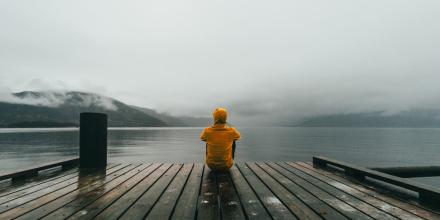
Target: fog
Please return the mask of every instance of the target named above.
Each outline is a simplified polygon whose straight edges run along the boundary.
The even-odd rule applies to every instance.
[[[129,104],[148,107],[175,115],[209,116],[215,107],[223,106],[229,109],[234,120],[269,123],[325,114],[382,111],[391,114],[412,109],[440,108],[440,63],[438,59],[440,55],[440,1],[389,0],[357,1],[342,0],[330,1],[172,1],[57,1],[53,0],[29,1],[0,1],[0,91],[2,100],[11,99],[5,94],[27,90],[87,91],[115,98]]]
[[[42,106],[52,108],[56,108],[65,105],[75,105],[75,107],[100,107],[106,110],[117,111],[118,107],[112,98],[97,94],[91,93],[72,93],[71,91],[63,90],[38,90],[38,96],[33,93],[23,93],[18,95],[13,93],[7,92],[0,93],[0,101],[8,103],[29,105]]]

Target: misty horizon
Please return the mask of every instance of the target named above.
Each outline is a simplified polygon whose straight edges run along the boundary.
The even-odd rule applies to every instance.
[[[44,1],[24,4],[13,1],[0,2],[0,23],[3,30],[0,34],[0,101],[13,102],[9,94],[24,91],[83,91],[114,98],[128,104],[145,107],[179,116],[199,116],[208,117],[217,106],[228,108],[234,121],[270,123],[319,115],[376,112],[391,114],[418,109],[440,109],[439,65],[438,60],[440,48],[440,27],[437,23],[440,3],[436,1],[372,1],[363,3],[346,1],[326,2],[286,2],[240,1],[236,3],[195,1],[191,4],[176,2],[147,2],[130,1],[125,4],[97,1],[91,2],[81,1],[73,3]]]

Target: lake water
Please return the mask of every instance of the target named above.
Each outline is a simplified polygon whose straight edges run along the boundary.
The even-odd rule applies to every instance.
[[[237,143],[236,160],[243,161],[311,161],[313,155],[321,155],[365,166],[399,166],[422,165],[440,165],[440,129],[432,128],[314,128],[280,127],[259,127],[255,128],[238,128],[242,135],[242,139]],[[206,146],[199,139],[202,128],[110,128],[108,134],[108,154],[110,162],[203,162]],[[2,172],[78,155],[78,130],[73,128],[57,129],[0,129],[0,171]],[[430,178],[418,178],[419,181],[440,187],[440,176]]]

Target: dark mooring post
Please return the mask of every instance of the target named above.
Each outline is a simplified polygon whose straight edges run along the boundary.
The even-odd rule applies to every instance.
[[[105,167],[107,164],[107,115],[100,113],[90,113],[81,113],[80,116],[80,168],[96,168]]]

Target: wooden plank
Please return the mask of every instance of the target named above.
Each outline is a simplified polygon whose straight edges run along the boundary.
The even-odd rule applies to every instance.
[[[111,204],[132,188],[149,175],[158,168],[161,164],[156,163],[149,166],[144,169],[140,172],[135,175],[119,185],[105,193],[105,194],[90,204],[84,207],[73,215],[68,218],[73,219],[91,219],[93,218]]]
[[[41,182],[38,184],[27,185],[22,187],[12,188],[9,192],[5,192],[1,195],[0,196],[0,204],[2,204],[11,200],[30,193],[33,192],[40,190],[59,183],[69,179],[74,178],[78,176],[78,172],[74,172],[67,175],[65,175],[61,177],[54,178],[47,181]]]
[[[319,188],[296,175],[290,172],[284,168],[275,163],[268,163],[269,166],[274,169],[293,182],[300,186],[311,194],[318,198],[336,210],[337,210],[345,216],[351,219],[366,219],[364,220],[372,219],[371,217],[360,211],[336,197]]]
[[[14,208],[18,206],[26,203],[41,197],[45,195],[64,188],[70,185],[74,184],[78,181],[77,178],[73,178],[62,182],[53,186],[34,192],[9,201],[0,205],[0,213],[2,213]]]
[[[34,194],[41,190],[42,190],[46,189],[50,187],[54,187],[58,184],[65,182],[66,184],[69,184],[77,181],[78,173],[76,173],[57,179],[53,181],[38,185],[37,186],[22,190],[17,192],[11,193],[0,198],[0,204],[3,204],[15,199],[34,193]],[[66,183],[66,181],[70,182]]]
[[[248,184],[249,184],[273,219],[297,219],[289,210],[280,200],[280,199],[275,196],[272,191],[267,188],[265,184],[261,182],[259,178],[257,178],[255,174],[244,164],[240,163],[236,163],[237,167],[245,178]]]
[[[106,182],[110,181],[127,172],[135,166],[131,167],[126,164],[124,165],[119,165],[111,168],[106,171],[106,173],[96,173],[92,176],[94,180],[87,180],[87,177],[81,177],[79,183],[82,182],[82,184],[78,184],[76,188],[65,194],[66,190],[56,192],[50,195],[53,199],[50,201],[47,197],[42,203],[40,199],[32,202],[37,206],[32,210],[17,218],[20,219],[32,219],[39,218],[43,217],[56,210],[68,203],[74,200],[78,197],[80,193],[85,193],[95,189]],[[96,179],[101,175],[102,179]],[[92,185],[94,187],[88,187]]]
[[[246,215],[246,219],[253,220],[269,219],[272,217],[268,213],[263,205],[255,193],[250,186],[246,181],[236,166],[233,166],[230,171],[231,178],[241,202]]]
[[[114,188],[128,180],[143,170],[147,168],[151,164],[140,164],[135,167],[122,175],[118,176],[118,177],[100,184],[97,187],[93,185],[89,184],[83,188],[74,196],[70,195],[63,199],[71,200],[63,206],[59,208],[55,211],[44,217],[43,219],[56,219],[67,218],[71,216],[77,212],[97,199],[104,194],[110,191]]]
[[[191,220],[195,219],[197,210],[197,202],[200,191],[202,180],[204,165],[199,163],[195,164],[187,181],[174,209],[171,219],[178,220],[186,219]]]
[[[66,175],[60,178],[53,179],[52,181],[39,184],[32,187],[28,187],[25,189],[20,190],[13,192],[10,193],[0,198],[0,204],[6,203],[7,202],[18,198],[47,188],[50,187],[54,186],[65,181],[70,180],[77,178],[79,173],[75,172],[68,175]],[[109,169],[115,166],[116,165],[112,165],[108,167],[106,168]]]
[[[10,178],[15,179],[25,178],[30,176],[34,176],[38,175],[38,172],[44,170],[55,167],[60,166],[64,166],[68,165],[71,166],[72,164],[76,164],[80,161],[78,157],[72,157],[70,158],[55,161],[48,163],[27,168],[13,171],[6,173],[1,173],[0,176],[0,182],[1,180],[12,179]]]
[[[354,180],[349,180],[343,177],[334,174],[334,173],[321,169],[317,169],[307,163],[296,163],[308,169],[323,175],[334,180],[342,183],[360,191],[390,204],[412,213],[421,217],[425,219],[440,219],[440,215],[432,212],[432,211],[427,210],[422,207],[400,200],[398,198],[390,197],[393,195],[386,195],[379,193],[375,190],[370,188],[367,186],[363,185],[363,183],[359,181]]]
[[[417,216],[383,201],[370,196],[349,186],[342,183],[329,178],[320,174],[307,169],[295,163],[287,163],[290,165],[320,180],[325,182],[330,185],[355,197],[375,207],[396,217],[403,219],[417,219],[421,220],[421,218]]]
[[[330,194],[340,199],[361,211],[365,213],[373,218],[380,219],[397,219],[393,216],[392,216],[385,212],[380,210],[373,206],[361,200],[330,185],[325,182],[321,181],[320,180],[301,171],[291,166],[286,163],[278,163],[278,164],[300,177]]]
[[[138,184],[127,192],[121,197],[116,201],[95,217],[95,219],[103,219],[107,220],[114,219],[118,219],[136,200],[148,190],[149,190],[152,185],[171,167],[171,164],[163,164],[158,168],[146,178],[144,179]]]
[[[321,217],[317,214],[301,200],[291,193],[270,176],[254,163],[246,163],[246,164],[264,184],[281,200],[298,219],[321,219]]]
[[[426,185],[413,181],[373,170],[362,167],[352,164],[335,160],[329,158],[323,157],[313,157],[313,161],[315,165],[321,166],[325,166],[328,164],[339,167],[344,169],[346,174],[350,175],[354,175],[360,177],[368,177],[389,183],[404,188],[414,191],[419,193],[419,199],[433,205],[437,204],[437,207],[440,207],[440,189],[432,186]]]
[[[179,196],[180,195],[189,176],[193,168],[193,164],[185,164],[182,168],[177,174],[165,191],[153,207],[146,218],[147,219],[155,220],[158,219],[168,219],[171,217],[173,209],[175,206]]]
[[[266,164],[262,163],[256,164],[275,180],[282,185],[305,203],[317,213],[322,217],[326,219],[348,219],[348,218],[339,213],[336,209],[334,209],[322,201],[318,198],[311,194],[300,186],[290,180]]]
[[[146,216],[159,198],[174,178],[179,170],[182,168],[182,164],[174,164],[168,171],[158,179],[149,190],[139,197],[139,199],[118,219],[142,219],[146,217]]]
[[[230,176],[229,172],[223,172],[218,174],[218,184],[220,204],[220,207],[222,219],[245,219],[245,215],[241,205],[241,203],[233,184]]]
[[[31,187],[37,186],[37,185],[52,181],[59,178],[78,172],[79,168],[72,168],[74,169],[66,170],[62,170],[62,169],[55,171],[57,172],[52,172],[47,175],[40,175],[36,177],[32,178],[25,179],[21,181],[10,181],[9,185],[4,187],[0,189],[0,197],[14,193],[21,190],[27,189]]]
[[[50,202],[86,184],[80,184],[80,182],[77,182],[70,185],[55,191],[51,191],[51,192],[45,195],[16,207],[1,214],[0,215],[0,219],[3,217],[7,219],[10,218],[15,218],[29,212]],[[79,177],[78,180],[85,181],[86,183],[90,183],[99,182],[101,179],[106,177],[105,171],[104,173],[98,173],[100,174],[92,173]],[[132,169],[126,165],[122,165],[117,167],[111,168],[112,172],[115,174],[126,171],[126,169]]]
[[[220,212],[220,207],[218,199],[218,194],[217,181],[216,172],[212,171],[205,164],[205,171],[203,175],[201,190],[199,199],[198,200],[198,204],[197,219],[221,219]]]

